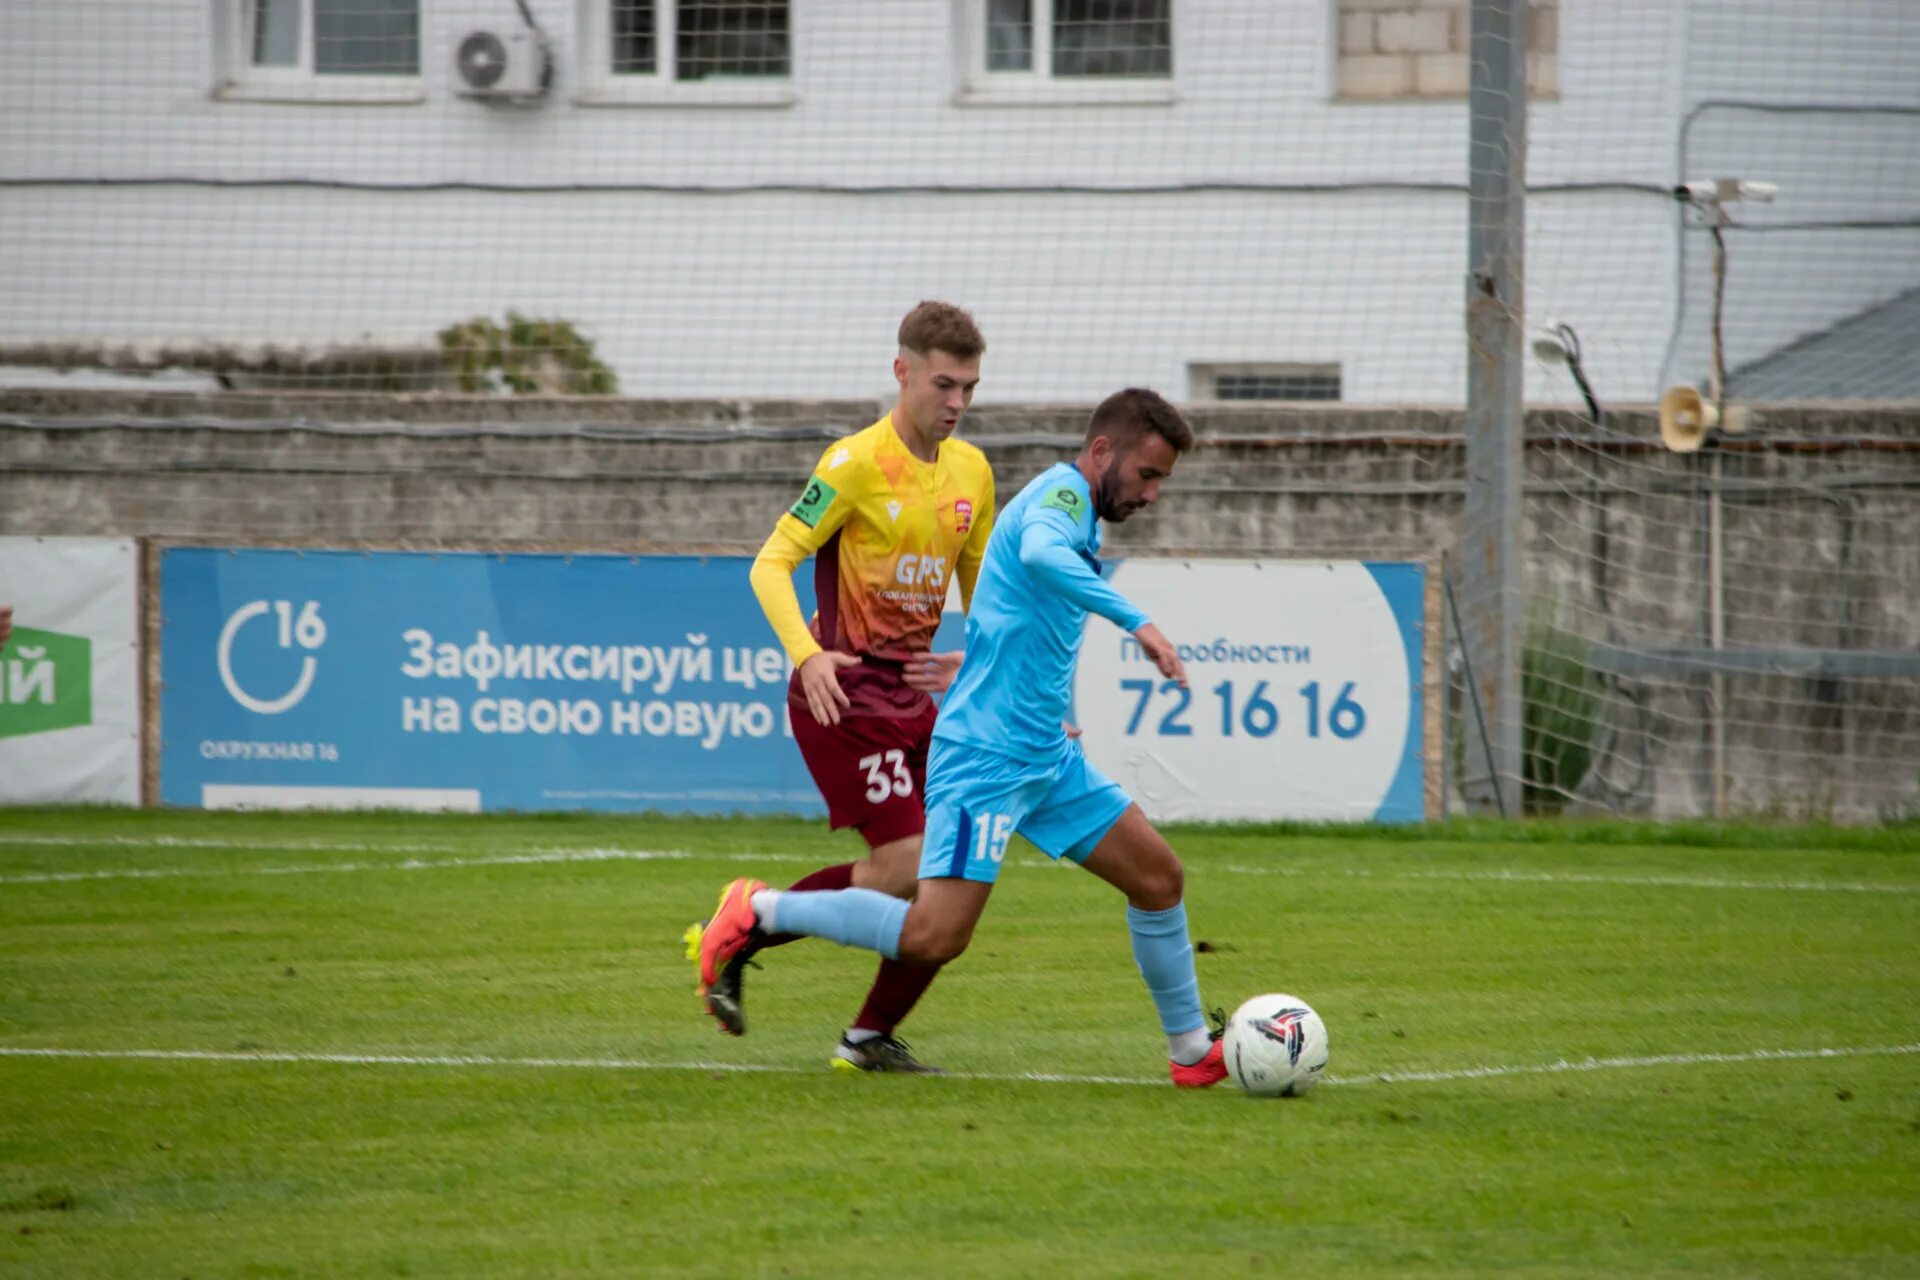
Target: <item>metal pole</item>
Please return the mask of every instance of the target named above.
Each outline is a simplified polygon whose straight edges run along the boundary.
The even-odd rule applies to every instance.
[[[1522,514],[1523,447],[1524,251],[1526,121],[1526,0],[1472,0],[1470,30],[1468,269],[1465,313],[1468,353],[1466,436],[1467,493],[1461,540],[1462,600],[1461,643],[1479,658],[1476,687],[1489,716],[1489,784],[1499,812],[1521,813],[1523,711],[1520,673],[1524,590],[1519,533]]]
[[[1715,441],[1707,442],[1711,457],[1708,499],[1708,579],[1709,647],[1717,652],[1725,647],[1723,478],[1724,456]],[[1726,250],[1724,227],[1729,220],[1722,206],[1716,203],[1712,208],[1710,230],[1714,245],[1711,344],[1710,397],[1716,429],[1725,430],[1727,385],[1723,335],[1723,318],[1726,280]],[[1708,676],[1712,816],[1723,820],[1727,811],[1726,677],[1716,664]]]
[[[1709,647],[1717,653],[1725,647],[1724,561],[1724,527],[1722,501],[1723,453],[1715,444],[1709,444],[1711,459],[1708,502],[1709,620]],[[1714,819],[1724,819],[1727,812],[1727,741],[1726,676],[1717,663],[1709,672],[1710,755],[1712,812]]]
[[[1440,714],[1440,778],[1440,817],[1443,822],[1451,818],[1451,797],[1456,781],[1453,759],[1454,680],[1452,668],[1452,659],[1456,637],[1452,620],[1453,609],[1441,610]],[[1440,568],[1446,600],[1452,605],[1451,570],[1447,552],[1443,550],[1440,557]]]

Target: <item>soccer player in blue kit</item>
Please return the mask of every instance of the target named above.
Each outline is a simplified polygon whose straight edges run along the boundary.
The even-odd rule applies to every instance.
[[[1187,687],[1177,650],[1143,612],[1104,581],[1099,569],[1100,521],[1119,522],[1154,502],[1180,455],[1193,446],[1192,430],[1173,407],[1153,391],[1129,388],[1107,398],[1095,409],[1078,457],[1044,471],[1003,510],[988,545],[967,619],[964,661],[934,724],[925,792],[927,820],[916,896],[911,902],[864,888],[814,892],[779,891],[746,877],[729,883],[701,940],[701,981],[708,984],[757,932],[816,936],[920,965],[941,966],[965,951],[1016,830],[1050,856],[1076,862],[1125,894],[1133,951],[1166,1033],[1174,1085],[1206,1088],[1226,1077],[1218,1033],[1206,1029],[1183,902],[1183,868],[1177,856],[1126,793],[1093,766],[1064,722],[1086,615],[1095,612],[1131,634],[1163,676]]]

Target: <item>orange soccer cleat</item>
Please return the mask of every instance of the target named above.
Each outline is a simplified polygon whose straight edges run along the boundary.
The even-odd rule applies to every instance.
[[[1197,1062],[1189,1065],[1170,1062],[1170,1072],[1173,1084],[1181,1088],[1201,1088],[1210,1087],[1227,1078],[1228,1074],[1224,1059],[1223,1039],[1216,1033],[1205,1056]]]
[[[746,946],[757,926],[757,922],[751,900],[753,894],[768,887],[764,881],[740,877],[723,888],[714,914],[700,931],[696,957],[699,965],[699,994],[704,998],[730,960]]]

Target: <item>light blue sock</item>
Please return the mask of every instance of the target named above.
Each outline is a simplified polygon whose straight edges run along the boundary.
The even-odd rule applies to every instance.
[[[889,959],[898,959],[899,942],[910,903],[870,889],[850,888],[845,890],[782,892],[774,900],[771,919],[763,922],[768,932],[797,934],[827,939],[842,945],[875,951]]]
[[[1205,1026],[1184,903],[1163,911],[1149,912],[1128,905],[1127,916],[1134,956],[1159,1013],[1165,1033],[1171,1038]]]

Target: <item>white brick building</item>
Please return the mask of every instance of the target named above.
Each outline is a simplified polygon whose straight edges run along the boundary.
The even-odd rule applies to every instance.
[[[528,30],[517,0],[11,0],[0,13],[1,342],[199,340],[421,346],[449,322],[512,310],[571,319],[595,338],[629,394],[649,397],[878,394],[893,323],[920,296],[948,297],[974,309],[992,343],[983,399],[1083,400],[1130,381],[1203,397],[1217,374],[1271,374],[1270,386],[1363,401],[1457,401],[1464,393],[1465,0],[527,0],[552,53],[553,84],[535,106],[505,106],[461,96],[452,60],[465,35],[491,30],[513,45]],[[1705,254],[1664,192],[1678,177],[1735,174],[1780,182],[1784,197],[1753,221],[1813,228],[1736,236],[1727,332],[1740,366],[1920,283],[1920,6],[1889,0],[1559,0],[1533,14],[1528,291],[1530,313],[1575,323],[1604,397],[1642,400],[1703,369]],[[1570,398],[1562,375],[1535,367],[1528,388],[1540,400]],[[1725,107],[1732,99],[1796,106],[1795,112]]]

